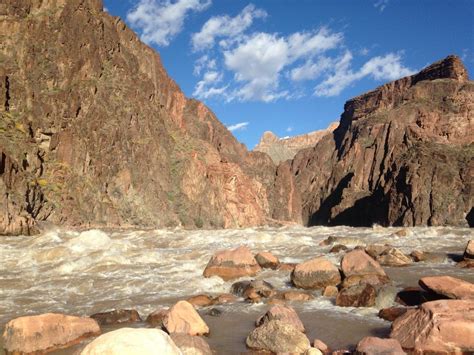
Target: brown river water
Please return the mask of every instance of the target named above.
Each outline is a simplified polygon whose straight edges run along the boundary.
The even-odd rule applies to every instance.
[[[320,242],[330,236],[347,237],[342,243],[350,247],[371,244],[389,244],[409,253],[414,250],[428,251],[451,256],[461,255],[468,240],[474,239],[474,231],[468,228],[430,227],[409,228],[407,237],[394,236],[398,228],[384,228],[316,227],[308,228],[294,226],[279,228],[257,228],[209,231],[201,230],[108,231],[94,230],[81,232],[53,228],[36,237],[0,237],[0,327],[2,331],[6,321],[19,316],[55,312],[84,316],[117,308],[135,308],[144,318],[155,309],[171,305],[178,300],[200,293],[216,294],[228,292],[234,281],[224,282],[219,277],[205,278],[201,274],[214,251],[248,245],[254,252],[271,251],[284,262],[300,262],[322,254],[338,265],[343,253],[327,253],[332,246],[319,246]],[[454,261],[448,258],[443,262],[433,264],[418,263],[402,268],[384,268],[394,283],[392,292],[378,298],[376,308],[335,307],[334,301],[321,296],[319,291],[314,292],[315,300],[292,304],[305,325],[309,339],[319,338],[335,349],[351,347],[366,335],[387,336],[390,330],[390,323],[377,318],[378,308],[392,306],[394,293],[405,286],[416,286],[420,277],[434,275],[449,275],[474,282],[474,271],[457,268]],[[199,310],[212,332],[206,340],[218,354],[238,354],[246,351],[245,338],[254,327],[254,322],[268,307],[263,304],[250,304],[243,302],[218,307],[223,313],[218,317],[207,315],[208,309]],[[255,277],[266,280],[280,290],[291,289],[288,272],[267,270]],[[57,352],[55,354],[72,354],[85,344]],[[132,326],[146,327],[140,323]]]

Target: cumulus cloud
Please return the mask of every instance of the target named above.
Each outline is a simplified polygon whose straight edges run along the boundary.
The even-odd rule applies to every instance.
[[[200,75],[202,71],[206,69],[211,70],[212,70],[216,69],[217,63],[215,59],[211,59],[208,55],[204,55],[195,61],[194,69],[193,73],[195,74],[193,75]]]
[[[414,71],[406,67],[401,64],[401,54],[390,53],[384,56],[379,56],[372,58],[365,63],[359,70],[355,71],[351,70],[351,62],[353,58],[351,52],[347,51],[343,56],[335,60],[334,65],[334,70],[333,74],[329,76],[315,88],[315,95],[324,97],[335,96],[339,94],[346,88],[355,82],[366,77],[371,77],[376,80],[395,80],[402,77],[414,74]]]
[[[290,73],[290,76],[293,81],[298,81],[313,80],[317,78],[332,67],[334,62],[332,59],[324,56],[321,56],[316,61],[310,60],[306,61],[303,65],[293,68]]]
[[[247,5],[237,16],[233,17],[226,15],[211,17],[203,26],[200,32],[193,34],[191,39],[194,51],[197,51],[213,47],[217,38],[229,37],[234,38],[248,29],[252,24],[255,19],[267,17],[267,12],[257,8],[252,4]]]
[[[244,130],[249,124],[249,122],[242,122],[233,125],[227,126],[228,130],[232,132],[235,131],[240,130]]]
[[[193,95],[200,98],[205,99],[215,96],[219,96],[224,95],[228,86],[216,87],[214,85],[222,81],[222,77],[223,77],[222,73],[215,71],[207,71],[204,75],[202,79],[197,84],[193,93]]]
[[[184,21],[188,13],[194,11],[198,12],[207,9],[211,4],[211,0],[178,0],[174,1],[168,0],[140,0],[135,8],[127,13],[127,19],[131,26],[141,31],[141,38],[145,43],[152,44],[156,44],[162,46],[168,46],[170,42],[176,35],[182,31]]]

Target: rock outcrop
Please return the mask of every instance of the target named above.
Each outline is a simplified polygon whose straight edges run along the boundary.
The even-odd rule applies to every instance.
[[[472,225],[474,194],[472,179],[474,172],[474,83],[468,80],[467,72],[459,58],[455,56],[449,56],[414,75],[389,83],[346,102],[339,126],[332,134],[324,136],[315,147],[300,151],[291,162],[282,163],[289,166],[296,179],[297,189],[301,196],[303,208],[303,223],[310,225],[338,225],[369,226],[373,224],[410,226],[417,225]]]
[[[120,226],[163,227],[180,225],[193,228],[225,228],[269,224],[273,218],[297,221],[301,218],[299,200],[292,197],[294,188],[291,174],[282,170],[277,176],[277,168],[266,154],[248,152],[201,102],[186,98],[178,86],[167,74],[157,53],[141,42],[122,20],[103,12],[102,0],[4,0],[0,5],[0,175],[0,234],[31,234],[38,230],[38,222],[47,221],[65,226]]]
[[[289,159],[293,159],[296,154],[301,150],[315,146],[325,135],[330,134],[338,127],[339,123],[337,122],[333,122],[325,129],[315,131],[301,135],[282,138],[277,137],[273,132],[269,131],[264,132],[259,142],[252,151],[264,152],[269,155],[275,164],[276,164]]]

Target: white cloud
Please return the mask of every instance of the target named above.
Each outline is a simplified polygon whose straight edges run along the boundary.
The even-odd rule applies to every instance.
[[[292,132],[293,131],[293,127],[292,126],[288,126],[290,127],[287,127],[286,132]]]
[[[184,20],[188,13],[192,11],[202,11],[211,5],[211,0],[178,0],[174,1],[168,0],[140,0],[136,7],[127,14],[127,19],[132,27],[139,29],[142,32],[141,39],[148,44],[156,44],[162,46],[167,46],[174,37],[182,31]]]
[[[291,55],[295,60],[310,55],[319,54],[331,49],[335,48],[343,41],[343,35],[340,33],[333,33],[324,27],[313,33],[309,32],[297,32],[291,35],[287,39]]]
[[[381,12],[385,11],[384,10],[387,6],[389,2],[389,0],[378,0],[374,3],[374,7],[380,11]]]
[[[203,70],[205,69],[212,70],[216,69],[217,64],[215,59],[211,59],[208,55],[204,55],[197,60],[196,60],[193,72],[195,76],[196,75],[200,75]]]
[[[202,80],[198,82],[193,93],[194,96],[203,99],[207,99],[214,96],[219,96],[224,95],[228,86],[216,87],[214,85],[222,81],[222,77],[223,77],[222,73],[215,71],[207,71],[204,75]]]
[[[266,12],[260,9],[257,9],[253,4],[248,4],[237,16],[233,17],[226,15],[212,17],[205,23],[201,29],[201,31],[192,35],[192,41],[193,49],[197,51],[213,47],[215,43],[216,38],[230,37],[233,38],[241,34],[250,27],[255,19],[259,18],[263,18],[267,16]],[[225,46],[228,43],[224,40],[221,44]]]
[[[333,60],[330,58],[322,56],[315,61],[311,60],[306,61],[303,65],[295,68],[291,70],[290,74],[291,80],[296,81],[313,80],[317,78],[328,70],[333,66]]]
[[[338,95],[346,88],[355,82],[366,77],[371,77],[376,80],[395,80],[402,77],[414,74],[415,72],[401,64],[401,54],[390,53],[384,56],[379,56],[372,58],[368,61],[358,70],[354,72],[351,68],[352,55],[348,50],[344,55],[335,61],[334,66],[334,73],[327,78],[315,88],[315,95],[325,97]]]
[[[240,130],[244,130],[249,124],[249,122],[242,122],[233,125],[227,126],[228,130],[232,132],[235,131]]]

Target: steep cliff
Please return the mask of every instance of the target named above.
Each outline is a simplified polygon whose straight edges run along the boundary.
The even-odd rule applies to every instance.
[[[334,122],[329,125],[327,129],[319,130],[311,132],[301,135],[284,138],[280,138],[270,131],[266,131],[262,136],[258,145],[252,150],[255,151],[264,152],[270,156],[275,164],[276,164],[289,159],[293,159],[297,152],[301,150],[315,146],[321,139],[325,135],[333,132],[338,127],[339,123],[338,122]]]
[[[472,209],[474,197],[474,83],[468,80],[467,71],[458,57],[450,56],[413,75],[387,84],[347,102],[338,127],[332,135],[324,137],[315,147],[299,152],[292,162],[287,163],[296,178],[298,190],[302,197],[303,219],[307,225],[317,224],[366,226],[375,223],[386,225],[472,225]]]
[[[289,220],[300,219],[300,208],[288,197],[292,184],[276,174],[277,168],[266,154],[248,152],[201,102],[187,99],[176,84],[166,73],[156,52],[142,43],[123,21],[104,12],[101,0],[3,0],[0,8],[0,234],[35,233],[37,222],[46,221],[69,226],[142,226],[159,227],[181,225],[188,227],[236,227],[270,223],[273,216]]]

